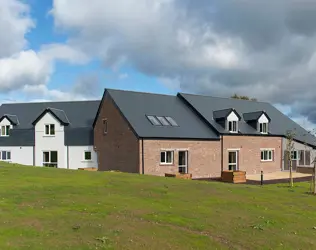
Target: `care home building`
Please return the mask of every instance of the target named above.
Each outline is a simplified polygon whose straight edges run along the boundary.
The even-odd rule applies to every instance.
[[[93,149],[93,129],[92,125],[95,118],[100,101],[78,101],[74,102],[55,102],[4,104],[0,106],[0,125],[1,129],[0,140],[0,160],[27,165],[42,166],[46,166],[69,169],[75,169],[87,167],[97,167],[97,160],[95,151]]]
[[[291,155],[295,167],[307,168],[311,166],[316,144],[316,138],[268,103],[186,94],[180,93],[175,96],[115,90],[105,90],[93,124],[94,130],[94,148],[98,157],[98,170],[116,170],[134,173],[160,175],[167,173],[191,173],[194,178],[206,178],[219,177],[222,170],[244,170],[249,174],[259,173],[260,171],[269,172],[288,170],[288,163],[284,160],[287,154],[286,145],[286,135],[288,131],[295,131],[294,143],[295,147]]]

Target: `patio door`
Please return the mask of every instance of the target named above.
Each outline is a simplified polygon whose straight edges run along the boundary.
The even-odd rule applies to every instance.
[[[179,151],[178,158],[179,158],[178,161],[178,169],[179,173],[183,173],[184,174],[188,173],[188,151]]]
[[[236,171],[239,170],[238,161],[238,151],[229,151],[228,154],[228,170]]]
[[[43,154],[43,166],[48,167],[53,167],[57,168],[58,166],[58,152],[56,151],[44,151]]]

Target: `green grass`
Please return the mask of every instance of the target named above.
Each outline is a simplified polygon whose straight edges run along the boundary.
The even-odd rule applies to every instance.
[[[114,173],[75,171],[44,168],[26,167],[1,163],[0,172],[0,249],[142,249],[282,249],[316,249],[316,197],[306,194],[309,188],[309,183],[298,184],[293,190],[283,185],[254,186],[181,180],[170,178]]]

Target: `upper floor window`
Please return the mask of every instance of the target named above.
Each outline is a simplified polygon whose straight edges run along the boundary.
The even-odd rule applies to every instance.
[[[268,123],[259,123],[259,132],[263,134],[267,134],[268,132]]]
[[[238,121],[228,121],[228,128],[229,132],[233,133],[237,133],[238,131]]]
[[[103,134],[107,134],[108,132],[108,120],[106,119],[104,119],[102,120],[103,124]]]
[[[46,124],[45,127],[45,135],[55,135],[55,125],[53,124]]]
[[[8,125],[4,125],[6,126],[1,126],[1,136],[9,136],[9,134],[10,126]]]

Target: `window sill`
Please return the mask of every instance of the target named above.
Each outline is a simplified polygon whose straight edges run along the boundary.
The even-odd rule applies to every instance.
[[[94,161],[92,160],[83,160],[80,162],[87,163],[92,163]]]
[[[43,135],[43,137],[55,137],[55,135]]]
[[[160,163],[160,166],[174,166],[174,163]]]
[[[9,137],[9,135],[0,135],[2,137]]]
[[[273,160],[261,160],[261,162],[265,163],[266,162],[273,162]]]

